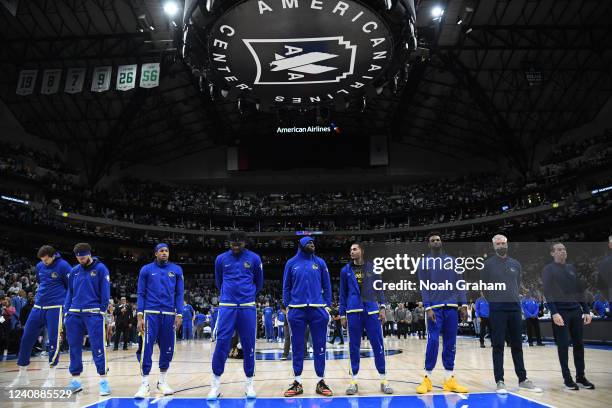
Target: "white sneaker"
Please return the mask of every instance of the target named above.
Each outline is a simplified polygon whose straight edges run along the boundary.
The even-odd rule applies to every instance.
[[[496,387],[496,393],[499,394],[504,395],[508,394],[508,391],[504,382],[502,381],[498,381]]]
[[[14,380],[9,386],[9,387],[14,388],[21,387],[25,387],[29,385],[30,383],[29,379],[27,375],[18,375]]]
[[[163,383],[158,382],[157,385],[157,390],[161,392],[165,396],[174,394],[174,390],[166,383],[165,382]]]
[[[213,375],[211,384],[211,388],[208,394],[207,399],[209,401],[213,401],[217,400],[220,396],[220,380],[218,379]]]
[[[247,380],[245,387],[245,394],[247,399],[252,399],[256,398],[256,393],[253,387],[253,381],[251,380]]]
[[[138,399],[142,399],[146,398],[150,396],[150,388],[148,384],[141,384],[137,392],[134,396],[134,398]]]
[[[55,379],[53,378],[47,378],[44,383],[43,383],[41,387],[44,388],[50,388],[55,386]]]

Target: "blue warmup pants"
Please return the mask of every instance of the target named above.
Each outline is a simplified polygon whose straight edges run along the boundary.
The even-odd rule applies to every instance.
[[[313,352],[315,372],[318,377],[324,377],[325,369],[326,348],[327,336],[327,329],[330,317],[329,313],[322,307],[301,307],[297,308],[290,308],[287,316],[291,332],[292,356],[294,375],[298,376],[302,374],[304,358],[304,345],[306,326],[309,325],[313,346]]]
[[[246,377],[253,377],[255,369],[255,347],[257,323],[257,313],[255,307],[250,306],[240,307],[226,307],[224,306],[219,308],[217,320],[215,327],[215,335],[216,341],[212,361],[212,369],[214,374],[218,376],[222,375],[224,371],[226,361],[228,357],[234,332],[237,331],[239,336],[243,352],[243,366]]]
[[[264,322],[265,336],[267,341],[272,341],[274,337],[274,329],[272,321],[265,320]]]
[[[435,315],[435,322],[427,318],[426,319],[428,336],[427,341],[425,363],[425,370],[430,371],[434,369],[438,357],[439,341],[440,333],[443,338],[443,344],[442,357],[443,365],[446,370],[453,370],[455,357],[458,320],[457,307],[445,307],[432,308]]]
[[[182,339],[190,340],[193,339],[193,324],[191,320],[187,321],[183,320],[182,325]]]
[[[167,371],[174,354],[175,342],[176,338],[174,325],[175,319],[175,313],[154,313],[145,311],[143,315],[144,323],[144,331],[142,349],[142,355],[137,357],[140,363],[141,375],[149,375],[152,367],[152,358],[153,348],[157,342],[160,351],[159,362],[159,367],[161,372]]]
[[[283,326],[279,326],[277,327],[278,333],[277,339],[283,340],[284,338],[284,328]]]
[[[363,329],[365,329],[374,354],[375,365],[379,374],[385,374],[385,356],[382,327],[381,323],[378,318],[378,311],[372,314],[364,312],[347,313],[347,323],[350,359],[350,375],[358,375],[360,364],[360,346]]]
[[[88,334],[93,359],[99,375],[105,375],[107,371],[105,345],[105,325],[104,316],[99,313],[78,313],[69,312],[65,320],[66,333],[70,351],[70,359],[69,372],[73,375],[78,375],[82,373],[83,369],[82,355],[83,339],[85,334]]]
[[[36,306],[31,310],[24,329],[21,340],[18,357],[18,366],[28,366],[30,363],[30,358],[33,347],[40,333],[43,326],[47,326],[48,338],[48,356],[50,366],[55,366],[59,363],[60,335],[63,323],[63,307],[61,306],[51,306],[44,309]]]

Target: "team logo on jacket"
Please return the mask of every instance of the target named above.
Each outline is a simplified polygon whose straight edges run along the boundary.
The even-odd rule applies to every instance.
[[[245,261],[243,265],[244,267],[244,268],[248,269],[252,266],[251,265],[249,262]]]
[[[59,275],[55,272],[52,272],[51,275],[52,278],[57,278],[58,276]]]
[[[94,277],[98,275],[97,274],[95,270],[93,270],[90,272],[90,276]]]
[[[176,275],[172,272],[168,272],[168,276],[171,278],[174,278],[175,276]]]
[[[319,266],[317,264],[313,264],[312,267],[312,269],[317,270],[319,269]]]
[[[311,1],[293,0],[260,0],[240,2],[220,16],[208,35],[209,62],[214,73],[214,80],[234,96],[246,92],[266,105],[277,104],[315,104],[362,92],[385,71],[392,58],[393,43],[391,31],[383,19],[367,6],[356,0],[315,0]]]

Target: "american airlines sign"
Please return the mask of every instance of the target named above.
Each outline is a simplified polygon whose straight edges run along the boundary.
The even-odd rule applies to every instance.
[[[222,86],[236,97],[243,91],[265,104],[285,104],[306,105],[329,101],[361,92],[382,74],[391,60],[393,46],[390,32],[385,22],[373,11],[359,2],[350,0],[247,0],[232,7],[217,20],[210,33],[208,46],[211,66]]]

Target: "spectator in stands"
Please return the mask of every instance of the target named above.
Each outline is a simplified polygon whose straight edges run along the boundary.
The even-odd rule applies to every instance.
[[[123,350],[128,350],[128,345],[131,341],[130,334],[132,327],[132,307],[128,304],[125,296],[120,298],[120,303],[116,307],[114,312],[115,322],[115,328],[114,351],[118,350],[119,345],[122,335],[123,337]]]
[[[603,318],[608,318],[610,311],[610,307],[609,303],[602,294],[598,293],[595,296],[595,300],[593,304],[593,310],[598,317]]]
[[[489,304],[485,298],[482,294],[476,301],[475,306],[475,311],[476,319],[478,322],[479,331],[480,347],[485,349],[485,344],[484,340],[487,333],[487,329],[489,326]]]
[[[425,328],[425,309],[422,302],[418,302],[414,310],[413,315],[413,319],[416,323],[416,330],[419,339],[426,339]]]
[[[388,335],[393,336],[395,333],[395,327],[396,321],[395,323],[394,309],[393,311],[391,304],[387,305],[386,304],[385,315],[384,334],[385,338]]]
[[[406,309],[404,303],[399,303],[398,307],[395,311],[395,315],[394,318],[397,323],[397,336],[399,340],[402,334],[406,340],[408,334],[409,328],[412,321],[412,315],[410,311]]]
[[[529,346],[533,346],[533,341],[535,337],[538,346],[545,346],[542,342],[540,331],[538,315],[539,311],[539,302],[530,294],[529,294],[523,298],[521,302],[521,306],[525,320],[527,328],[528,340]]]

